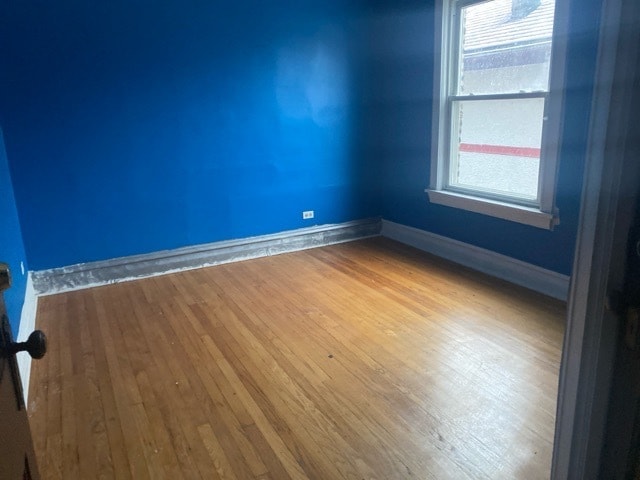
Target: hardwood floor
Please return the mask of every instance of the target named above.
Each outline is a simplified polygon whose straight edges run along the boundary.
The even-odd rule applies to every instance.
[[[49,353],[33,366],[28,410],[41,472],[44,479],[181,479],[481,479],[548,479],[552,450],[558,374],[565,312],[560,302],[487,277],[381,238],[367,240],[40,298],[36,325],[49,336]]]

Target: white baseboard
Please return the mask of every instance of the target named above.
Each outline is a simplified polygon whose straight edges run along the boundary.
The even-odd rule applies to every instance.
[[[566,302],[569,288],[569,276],[564,275],[503,255],[488,250],[415,228],[388,221],[383,219],[381,235],[454,262],[530,289]]]
[[[160,275],[232,262],[274,255],[360,239],[379,235],[382,221],[378,218],[305,228],[273,234],[228,241],[224,241],[184,248],[81,264],[65,267],[33,272],[33,286],[37,295],[47,295]]]
[[[24,342],[35,328],[38,296],[35,291],[31,272],[29,272],[27,279],[24,302],[21,314],[17,338],[16,341],[20,342]],[[29,384],[32,359],[27,352],[20,352],[16,355],[22,383],[24,395],[25,405],[28,405]]]

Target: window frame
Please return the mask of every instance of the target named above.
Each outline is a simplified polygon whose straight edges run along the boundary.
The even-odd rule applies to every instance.
[[[564,84],[568,11],[567,1],[556,0],[550,63],[548,91],[523,94],[495,94],[474,96],[474,100],[508,98],[545,97],[538,188],[538,202],[529,202],[523,199],[497,196],[468,189],[448,187],[451,141],[451,110],[453,106],[451,99],[461,99],[456,90],[454,69],[460,65],[454,35],[460,35],[454,15],[464,7],[485,2],[489,0],[436,0],[435,10],[434,67],[434,92],[432,122],[432,142],[430,180],[427,192],[431,203],[457,208],[550,230],[559,223],[559,213],[555,203],[558,160],[562,135],[562,117],[564,106]]]

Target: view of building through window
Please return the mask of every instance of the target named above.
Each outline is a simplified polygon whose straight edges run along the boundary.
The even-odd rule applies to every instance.
[[[453,73],[453,100],[451,104],[451,161],[449,165],[449,185],[455,188],[505,195],[535,202],[538,198],[540,160],[545,104],[549,87],[549,71],[555,0],[494,0],[460,8],[458,28],[458,60]]]

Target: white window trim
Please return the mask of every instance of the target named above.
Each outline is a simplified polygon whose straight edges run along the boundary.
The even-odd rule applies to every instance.
[[[450,89],[451,77],[448,58],[451,51],[451,10],[456,2],[463,5],[480,3],[476,0],[436,0],[435,16],[434,61],[434,93],[432,123],[432,141],[430,183],[426,190],[432,203],[479,213],[536,227],[551,230],[559,223],[558,211],[555,205],[555,197],[557,170],[562,135],[564,102],[566,45],[568,34],[568,1],[556,0],[548,97],[545,109],[546,120],[542,135],[541,162],[539,181],[539,206],[534,207],[509,203],[502,200],[478,197],[445,189],[446,162],[444,157],[447,147],[449,127],[446,113],[447,103],[447,95]]]

